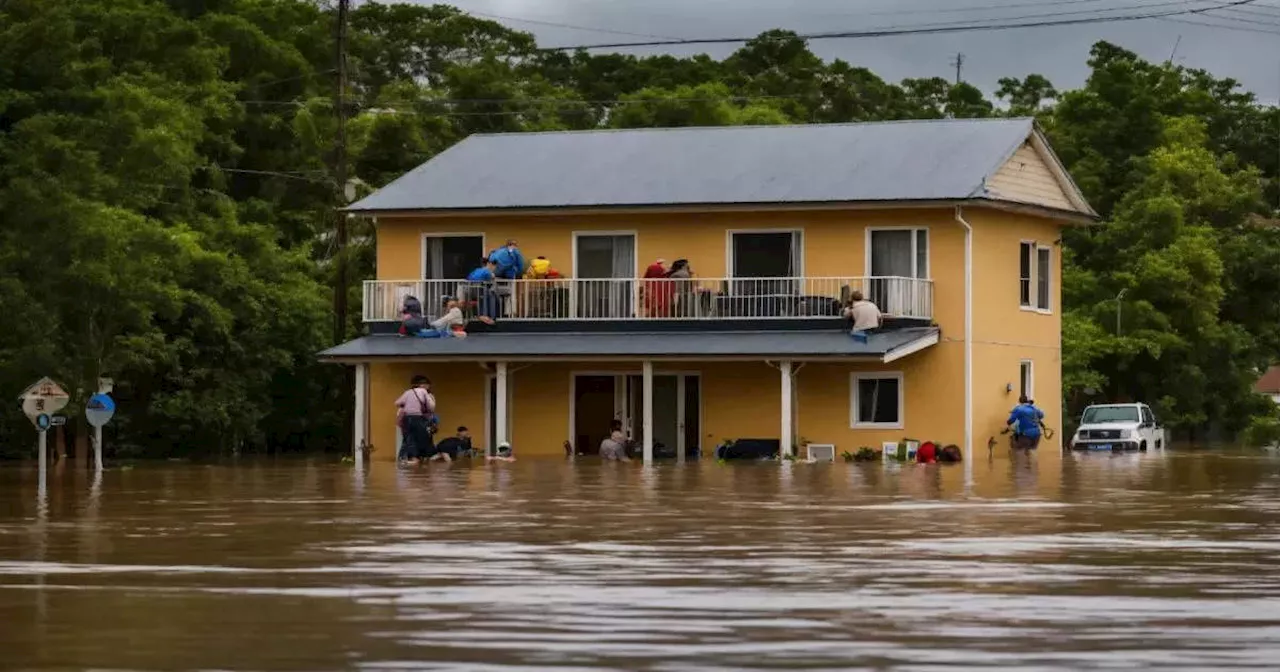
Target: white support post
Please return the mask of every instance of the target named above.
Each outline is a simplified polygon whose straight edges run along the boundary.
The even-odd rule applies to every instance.
[[[793,423],[792,362],[788,360],[780,362],[781,384],[781,449],[782,457],[790,457],[793,453]]]
[[[688,411],[686,407],[686,375],[677,375],[677,397],[676,401],[677,405],[677,463],[685,463],[687,450],[686,427],[687,420],[686,415]]]
[[[46,495],[47,483],[48,458],[47,456],[47,431],[43,430],[38,432],[38,494],[42,501]]]
[[[504,442],[509,442],[508,431],[508,362],[496,362],[495,384],[496,404],[495,432],[496,436],[494,443],[490,448],[492,454],[497,455],[497,446]]]
[[[356,364],[355,369],[354,394],[353,449],[353,458],[356,464],[362,464],[364,452],[364,448],[367,444],[368,419],[369,411],[367,395],[368,387],[368,364]]]
[[[642,412],[643,422],[643,461],[646,465],[652,464],[654,455],[653,418],[653,365],[651,361],[645,359],[642,370],[642,390],[643,408]]]
[[[102,426],[94,426],[93,445],[94,449],[95,471],[100,472],[103,470],[103,457],[102,434]]]

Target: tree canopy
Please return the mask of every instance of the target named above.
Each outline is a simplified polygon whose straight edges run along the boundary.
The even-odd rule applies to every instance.
[[[10,0],[0,4],[0,303],[8,328],[0,332],[0,389],[15,392],[40,375],[53,374],[83,399],[101,376],[113,377],[124,412],[113,427],[115,442],[139,454],[167,456],[214,450],[311,449],[341,446],[348,399],[339,370],[315,364],[314,353],[332,342],[333,211],[344,189],[334,183],[334,11],[331,3],[302,0]],[[1280,355],[1280,236],[1273,207],[1280,199],[1280,115],[1228,79],[1168,63],[1151,63],[1112,43],[1094,45],[1085,86],[1063,92],[1039,74],[1001,78],[989,98],[979,87],[935,77],[889,82],[852,63],[820,60],[794,32],[768,30],[726,58],[540,51],[532,36],[447,6],[367,3],[350,14],[348,151],[356,183],[367,192],[476,132],[709,125],[808,123],[1009,115],[1036,116],[1104,222],[1065,236],[1064,391],[1073,408],[1093,398],[1147,399],[1180,431],[1237,430],[1275,411],[1250,392],[1251,382]],[[356,244],[346,251],[352,304],[359,301],[358,280],[373,273],[367,224],[356,220]],[[9,404],[0,416],[0,450],[19,455],[29,446],[27,421]],[[349,335],[360,329],[353,310]]]

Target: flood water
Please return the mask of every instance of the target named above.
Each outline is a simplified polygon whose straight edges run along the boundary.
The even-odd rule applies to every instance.
[[[262,461],[214,465],[159,463],[106,471],[99,484],[80,468],[53,472],[46,502],[41,506],[31,467],[0,463],[0,668],[291,670],[366,669],[555,670],[948,669],[1276,669],[1280,658],[1280,461],[1262,454],[1190,452],[1164,454],[1067,456],[1061,464],[975,463],[978,486],[966,492],[961,468],[786,464],[609,465],[544,461],[473,467],[462,464],[405,472],[380,463],[365,469],[323,461]]]

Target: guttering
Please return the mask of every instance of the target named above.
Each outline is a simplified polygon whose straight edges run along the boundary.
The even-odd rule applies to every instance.
[[[972,241],[973,233],[972,226],[964,219],[962,206],[955,207],[955,222],[965,229],[964,260],[964,385],[965,391],[964,416],[965,486],[973,486],[973,389],[972,381],[973,359],[973,299],[972,276]]]

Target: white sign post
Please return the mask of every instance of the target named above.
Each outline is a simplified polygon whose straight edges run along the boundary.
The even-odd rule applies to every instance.
[[[99,393],[93,395],[87,403],[85,413],[88,423],[94,427],[94,443],[95,467],[97,471],[101,471],[103,467],[102,454],[102,427],[110,421],[115,411],[115,403],[107,393]]]
[[[47,431],[51,424],[51,415],[63,409],[69,403],[69,396],[65,390],[50,378],[45,377],[28,387],[19,397],[24,412],[35,425],[38,431],[38,453],[39,487],[40,497],[44,496],[47,485]]]

